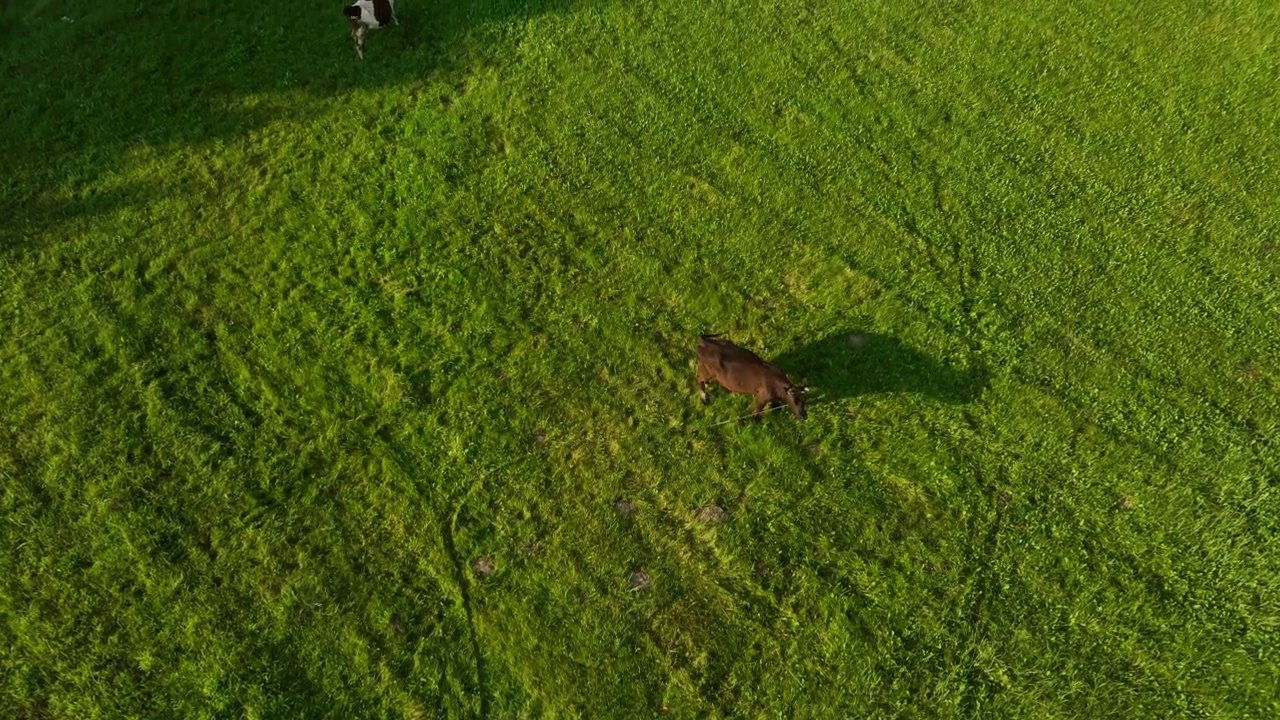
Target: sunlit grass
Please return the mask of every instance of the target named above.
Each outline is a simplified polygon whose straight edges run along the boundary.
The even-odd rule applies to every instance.
[[[1278,310],[1275,8],[1250,1],[1205,11],[1178,4],[962,4],[693,2],[400,2],[401,26],[372,33],[359,63],[336,4],[264,9],[254,3],[97,3],[28,4],[5,14],[0,254],[0,708],[11,717],[649,717],[665,709],[673,717],[1274,717],[1279,711]],[[814,388],[807,424],[783,412],[739,423],[751,400],[719,391],[705,408],[694,392],[693,345],[704,331],[724,332]]]

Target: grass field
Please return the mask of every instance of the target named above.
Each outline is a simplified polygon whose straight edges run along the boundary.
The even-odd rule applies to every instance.
[[[9,718],[718,717],[864,718],[1278,718],[1280,705],[1280,5],[1263,0],[1203,3],[742,0],[400,0],[401,26],[372,33],[358,62],[337,2],[30,0],[3,10],[0,103],[0,716]],[[750,400],[720,392],[704,408],[694,392],[693,342],[713,330],[749,346],[813,387],[808,423],[779,412],[741,423]]]

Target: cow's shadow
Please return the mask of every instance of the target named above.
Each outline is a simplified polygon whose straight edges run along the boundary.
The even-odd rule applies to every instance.
[[[986,369],[962,370],[951,367],[893,337],[849,329],[831,334],[817,341],[808,343],[773,358],[771,362],[787,373],[794,382],[808,384],[814,399],[841,400],[882,393],[909,393],[950,404],[967,403],[977,398],[990,381]]]

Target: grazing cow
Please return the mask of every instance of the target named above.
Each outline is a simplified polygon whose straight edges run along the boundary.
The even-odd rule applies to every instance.
[[[755,399],[751,411],[757,418],[769,406],[788,405],[800,420],[807,419],[806,398],[808,388],[796,386],[776,367],[765,362],[752,352],[714,335],[702,335],[697,345],[697,376],[700,398],[705,405],[708,401],[705,387],[713,380],[731,392],[754,395]]]
[[[355,42],[358,55],[363,60],[363,49],[365,37],[369,30],[381,28],[393,23],[398,24],[394,9],[394,0],[359,0],[344,8],[344,14],[349,20],[351,27],[351,37]]]

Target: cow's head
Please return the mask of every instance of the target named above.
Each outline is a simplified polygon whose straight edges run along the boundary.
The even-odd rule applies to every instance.
[[[807,420],[806,400],[809,388],[797,386],[789,386],[787,389],[787,403],[797,417],[801,420]]]

